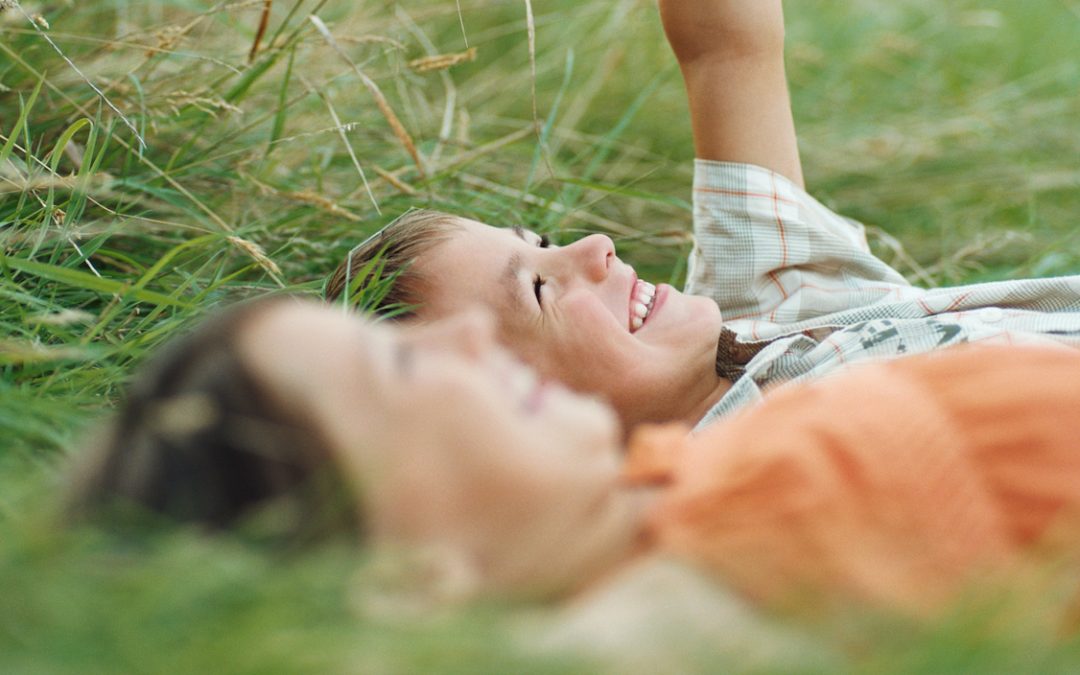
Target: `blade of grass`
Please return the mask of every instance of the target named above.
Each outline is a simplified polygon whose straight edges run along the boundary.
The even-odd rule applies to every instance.
[[[274,116],[273,125],[264,156],[264,158],[269,157],[277,142],[281,138],[284,131],[288,106],[288,88],[292,75],[296,52],[295,46],[290,51],[285,73],[279,90],[277,111]]]
[[[313,14],[308,18],[324,39],[351,68],[372,96],[378,108],[391,128],[392,132],[412,159],[421,179],[426,175],[424,163],[412,138],[387,101],[378,85],[356,65],[335,39],[324,22],[317,15]]]
[[[69,126],[61,135],[57,140],[53,150],[49,156],[49,160],[48,164],[50,172],[56,173],[63,151],[76,133],[87,126],[93,124],[88,118],[81,118]]]
[[[86,76],[83,72],[64,52],[26,11],[20,4],[16,3],[16,6],[26,19],[37,32],[56,52],[66,63],[100,98],[123,122],[132,132],[138,141],[140,154],[146,150],[146,142],[135,126],[128,118],[90,78]]]
[[[143,290],[131,291],[131,282],[121,282],[95,276],[91,274],[64,267],[15,258],[0,253],[0,257],[10,269],[65,284],[73,287],[104,294],[114,294],[123,297],[129,296],[136,300],[153,304],[188,308],[189,304],[185,301],[156,292]]]
[[[20,114],[18,119],[0,151],[0,166],[4,165],[10,156],[20,129],[24,130],[28,138],[29,132],[27,125],[27,119],[45,81],[44,73],[42,74],[27,101],[23,102],[20,96]]]
[[[593,151],[591,159],[582,173],[582,180],[591,180],[593,176],[610,155],[614,146],[615,141],[623,134],[630,123],[666,76],[666,73],[661,73],[653,77],[631,102],[612,128],[602,137],[598,148]],[[564,188],[557,200],[567,208],[575,208],[580,199],[582,192],[580,187],[572,185]],[[552,211],[545,222],[548,227],[552,227],[554,223],[558,218]]]
[[[532,116],[534,128],[542,158],[549,172],[549,176],[554,177],[555,173],[552,167],[544,143],[538,109],[536,52],[536,27],[531,0],[524,0],[526,16],[527,45],[529,54],[530,76],[530,87],[532,107]]]
[[[567,53],[562,82],[553,102],[549,113],[541,131],[538,144],[534,152],[533,159],[521,193],[525,194],[530,193],[540,162],[543,157],[549,136],[553,128],[565,93],[572,78],[574,59],[574,53],[571,48]],[[549,163],[548,167],[550,175],[554,177],[554,172]]]

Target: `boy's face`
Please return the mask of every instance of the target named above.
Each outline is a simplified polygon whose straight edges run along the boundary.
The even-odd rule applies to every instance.
[[[577,390],[606,396],[627,423],[680,419],[724,384],[714,373],[716,345],[723,322],[717,305],[708,298],[685,295],[665,283],[656,288],[638,279],[634,269],[617,258],[610,238],[593,234],[564,247],[548,246],[537,234],[517,228],[496,228],[462,218],[460,230],[414,263],[425,282],[420,318],[431,319],[453,315],[479,304],[495,314],[499,340],[546,377],[554,378]]]

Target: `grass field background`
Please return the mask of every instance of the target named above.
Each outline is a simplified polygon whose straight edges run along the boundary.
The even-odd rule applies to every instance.
[[[365,583],[354,551],[336,548],[283,558],[187,532],[170,532],[125,544],[94,532],[59,528],[53,514],[65,467],[92,423],[114,404],[137,362],[204,312],[232,300],[285,290],[318,296],[324,276],[360,238],[413,204],[443,208],[496,224],[525,223],[564,241],[589,230],[609,233],[645,279],[679,282],[688,245],[692,145],[681,81],[650,0],[534,0],[531,23],[524,0],[417,1],[275,0],[258,51],[249,59],[266,2],[27,1],[0,9],[0,672],[253,672],[562,671],[581,662],[525,656],[503,633],[520,610],[486,607],[419,622],[384,622],[358,609],[354,590]],[[918,283],[935,284],[1080,272],[1080,5],[1074,0],[846,0],[788,2],[788,69],[809,190],[829,205],[868,224],[875,250]],[[1074,642],[1055,641],[1021,621],[967,617],[926,628],[893,625],[853,647],[842,630],[831,636],[856,670],[1065,670],[1080,665]],[[476,55],[448,69],[424,71],[415,59],[466,52]],[[405,132],[394,134],[386,110]]]

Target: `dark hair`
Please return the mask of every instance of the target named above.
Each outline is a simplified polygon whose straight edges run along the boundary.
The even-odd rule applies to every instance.
[[[415,310],[422,302],[425,280],[414,264],[417,259],[460,227],[456,216],[436,210],[416,209],[405,213],[377,234],[350,252],[348,256],[329,277],[325,290],[326,299],[332,302],[340,299],[343,293],[350,293],[350,287],[368,264],[377,259],[380,273],[374,277],[360,280],[365,287],[381,283],[388,283],[389,287],[374,304],[365,305],[364,309],[379,315],[399,319],[415,316]]]
[[[311,541],[339,534],[359,534],[357,510],[336,470],[329,447],[314,424],[280,404],[250,369],[236,349],[236,340],[253,315],[282,300],[276,299],[244,304],[215,316],[184,337],[170,344],[140,370],[127,392],[126,399],[94,447],[89,448],[74,471],[68,514],[117,524],[132,505],[167,517],[171,520],[202,525],[213,530],[232,528],[273,504],[273,516],[255,524],[259,534],[279,542]]]

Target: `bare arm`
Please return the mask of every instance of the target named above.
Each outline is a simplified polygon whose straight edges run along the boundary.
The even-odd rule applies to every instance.
[[[679,62],[687,89],[696,154],[698,158],[756,164],[774,170],[802,187],[803,179],[784,67],[784,25],[781,0],[658,0],[665,32]]]

